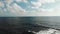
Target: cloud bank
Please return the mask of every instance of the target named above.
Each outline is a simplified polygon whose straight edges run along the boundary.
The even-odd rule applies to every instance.
[[[0,11],[1,9],[0,13],[2,13],[0,15],[4,15],[9,16],[7,15],[18,16],[60,16],[60,1],[58,0],[7,0],[3,1],[0,1]],[[8,13],[9,11],[9,15]],[[4,8],[4,6],[5,6],[5,7]],[[6,6],[7,6],[7,7],[6,8]],[[3,9],[3,10],[2,11],[2,9]]]

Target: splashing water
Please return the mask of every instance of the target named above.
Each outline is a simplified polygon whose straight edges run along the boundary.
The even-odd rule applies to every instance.
[[[53,29],[49,29],[47,30],[42,30],[35,34],[60,34],[60,31]]]

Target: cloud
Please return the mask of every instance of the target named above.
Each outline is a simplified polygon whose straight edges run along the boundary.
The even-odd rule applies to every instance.
[[[40,11],[45,12],[54,12],[54,9],[53,8],[49,9],[47,9],[41,8]]]
[[[49,3],[55,3],[57,1],[55,0],[38,0],[37,2],[31,1],[32,7],[33,8],[37,8],[38,9],[44,5],[42,4]]]
[[[3,13],[7,10],[3,9],[4,7],[4,3],[2,2],[0,2],[0,13]]]
[[[23,9],[15,3],[14,2],[13,6],[8,6],[8,10],[15,15],[22,15],[26,14],[24,9]]]
[[[60,16],[60,7],[56,6],[58,7],[48,9],[42,8],[39,9],[41,10],[37,9],[40,11],[37,11],[33,10],[33,13],[32,11],[30,15],[33,16]]]
[[[26,0],[22,0],[27,3],[29,1]]]
[[[53,3],[57,0],[38,0],[39,2],[44,3]]]
[[[21,0],[15,0],[18,2],[23,1]]]
[[[17,5],[17,3],[13,3],[12,5],[10,5],[12,1],[13,2],[13,0],[10,1],[10,0],[8,1],[6,0],[6,1],[8,4],[6,4],[7,6],[6,8],[0,11],[0,14],[5,16],[5,15],[8,16],[8,15],[10,16],[13,15],[13,16],[25,16],[25,15],[28,15],[30,13],[24,9],[21,6]],[[22,1],[27,2],[25,0]],[[2,9],[1,7],[0,9]],[[1,3],[0,4],[2,5]],[[8,13],[10,13],[8,14]],[[3,2],[2,2],[3,3]],[[9,14],[10,14],[10,15]]]
[[[52,8],[45,9],[48,7],[46,6],[46,8],[43,7],[43,8],[38,8],[40,7],[43,6],[42,4],[48,3],[49,5],[50,3],[55,3],[55,2],[58,2],[56,0],[38,0],[38,2],[33,2],[33,1],[31,3],[33,5],[32,8],[34,9],[35,8],[37,9],[37,11],[34,10],[33,9],[30,15],[32,15],[32,16],[60,16],[60,7],[56,8],[55,7],[58,6],[57,4],[54,8],[52,7]],[[54,5],[54,4],[53,4]],[[60,6],[60,5],[59,6]]]
[[[4,6],[4,5],[1,1],[0,3],[0,7]]]
[[[12,0],[5,0],[6,3],[9,4],[14,1]]]
[[[30,13],[29,11],[25,11],[25,9],[23,9],[21,6],[18,6],[17,4],[14,4],[10,10],[12,10],[11,12],[14,14],[19,15],[19,16],[24,15],[24,16],[57,16],[60,15],[59,13],[60,13],[59,11],[60,11],[60,8],[59,7],[55,9],[54,8],[45,9],[45,8],[38,8],[42,6],[42,4],[44,4],[44,3],[54,3],[55,2],[55,0],[39,0],[38,2],[33,2],[32,0],[31,3],[33,6],[30,7],[33,8],[33,9],[36,8],[37,9],[37,11],[33,10]],[[22,0],[22,2],[27,1],[27,0]],[[59,8],[59,9],[58,8]],[[13,10],[12,9],[13,9]],[[24,11],[25,11],[25,12]]]
[[[16,0],[16,2],[27,2],[25,3],[29,2],[26,0]]]
[[[16,0],[16,2],[20,3],[19,2],[22,2],[22,5],[23,5],[24,9],[22,8],[22,6],[18,5],[17,3],[13,3],[11,6],[9,4],[14,1],[13,0],[6,0],[7,1],[7,9],[4,9],[5,12],[8,12],[6,10],[10,11],[10,14],[14,14],[16,16],[18,15],[18,16],[57,16],[57,15],[60,15],[60,7],[56,7],[56,8],[50,8],[50,5],[48,9],[47,8],[48,5],[45,6],[46,8],[43,7],[42,9],[43,4],[47,3],[50,4],[50,3],[55,3],[56,2],[56,0],[38,0],[36,3],[35,1],[31,1],[31,5],[30,2],[28,2],[28,0]],[[0,3],[0,6],[2,6],[2,4]],[[24,5],[26,5],[25,7]],[[30,12],[29,10],[31,10]],[[24,2],[24,5],[23,5]],[[28,8],[30,8],[28,9]],[[33,8],[31,9],[31,8]],[[27,4],[27,5],[26,5]],[[56,5],[57,6],[57,5]],[[27,6],[27,7],[26,7]],[[29,7],[28,6],[29,6]],[[35,10],[36,9],[36,10]],[[27,10],[28,10],[28,11]]]
[[[32,5],[35,7],[39,8],[41,5],[41,3],[39,2],[32,2],[31,0]]]

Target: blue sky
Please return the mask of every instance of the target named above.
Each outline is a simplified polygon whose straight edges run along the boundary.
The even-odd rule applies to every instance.
[[[0,16],[38,16],[36,15],[41,16],[60,16],[59,11],[60,13],[60,0],[1,0],[0,3]]]

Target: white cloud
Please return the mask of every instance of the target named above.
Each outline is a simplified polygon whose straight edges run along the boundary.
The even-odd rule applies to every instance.
[[[54,8],[44,9],[44,8],[39,8],[39,7],[41,7],[43,3],[55,3],[56,2],[56,0],[40,0],[38,2],[32,2],[33,5],[35,6],[31,8],[37,8],[37,11],[33,11],[33,12],[32,11],[30,15],[33,15],[33,16],[60,16],[60,7],[59,7],[60,5],[59,6],[58,5],[56,5],[58,8],[56,8],[54,7]],[[37,7],[38,7],[38,8]]]
[[[16,0],[16,2],[27,2],[25,3],[29,2],[26,0]]]
[[[50,3],[54,3],[56,1],[54,0],[46,0],[46,2]]]
[[[58,8],[51,9],[47,9],[41,8],[40,10],[38,9],[40,11],[35,11],[34,9],[33,13],[32,11],[30,15],[35,16],[60,16],[60,7],[56,7]]]
[[[15,3],[14,2],[13,6],[8,6],[8,10],[15,15],[20,15],[18,16],[22,15],[25,15],[26,14],[24,9],[19,6]]]
[[[54,12],[54,9],[50,8],[52,9],[47,9],[41,8],[40,11],[47,12]]]
[[[4,5],[1,1],[0,3],[0,7],[4,6]]]
[[[38,0],[39,2],[44,3],[53,3],[57,0]]]
[[[40,10],[39,7],[43,6],[42,5],[42,4],[47,3],[53,3],[57,1],[55,0],[38,0],[38,2],[35,2],[31,1],[31,4],[34,6],[31,8],[36,8]],[[52,11],[52,9],[49,10]],[[48,9],[47,8],[47,10],[48,10]]]
[[[32,5],[35,7],[39,8],[41,5],[41,3],[39,2],[32,2],[31,0]]]
[[[53,3],[57,1],[55,0],[38,0],[38,2],[33,2],[32,0],[31,4],[34,5],[30,7],[34,9],[35,7],[37,10],[38,11],[32,10],[31,12],[27,11],[21,7],[19,6],[15,3],[14,2],[13,6],[9,6],[8,4],[7,8],[10,12],[16,15],[22,16],[20,15],[28,16],[26,15],[31,16],[59,16],[60,14],[60,7],[54,9],[50,9],[38,8],[41,7],[43,3]],[[15,0],[18,2],[29,2],[26,0]],[[14,0],[7,0],[7,3],[9,4]],[[0,5],[1,6],[2,6],[1,2]],[[5,11],[6,11],[6,10],[5,9]]]
[[[21,0],[15,0],[18,2],[23,1]]]
[[[29,1],[26,0],[22,0],[27,3]]]
[[[14,1],[12,0],[6,0],[6,3],[9,4]]]

